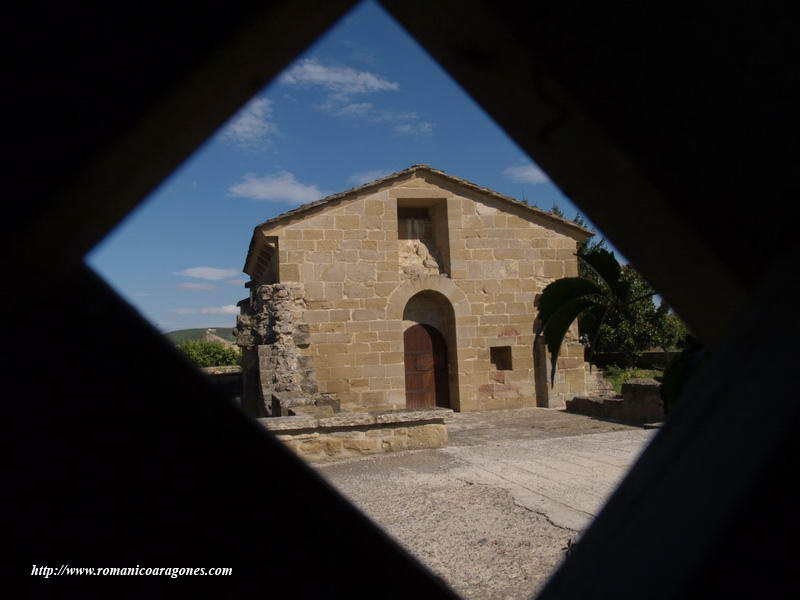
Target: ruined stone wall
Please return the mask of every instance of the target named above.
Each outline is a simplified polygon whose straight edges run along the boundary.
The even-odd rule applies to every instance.
[[[458,370],[450,377],[456,387],[456,410],[483,410],[537,405],[533,364],[535,297],[553,279],[577,275],[576,240],[569,228],[457,185],[436,176],[418,174],[324,206],[263,230],[261,235],[279,238],[279,274],[281,282],[302,284],[304,295],[302,321],[309,326],[310,345],[297,348],[297,356],[313,359],[319,392],[335,395],[344,410],[404,409],[405,405],[403,330],[410,325],[402,320],[405,304],[417,291],[434,290],[448,299],[455,311],[456,346],[450,350]],[[448,224],[446,252],[450,273],[435,274],[403,269],[398,234],[398,204],[412,202],[445,216]],[[565,398],[585,390],[583,352],[573,327],[561,354],[556,385],[538,405],[563,406]],[[512,368],[499,370],[491,361],[490,347],[509,347]]]
[[[275,397],[311,404],[319,391],[314,377],[313,358],[301,351],[310,343],[308,325],[301,321],[306,308],[304,286],[300,282],[261,285],[251,284],[250,297],[239,302],[240,312],[234,334],[243,354],[243,406],[253,414],[263,416],[275,413]]]

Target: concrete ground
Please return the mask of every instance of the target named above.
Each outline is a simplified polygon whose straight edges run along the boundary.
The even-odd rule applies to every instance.
[[[482,413],[455,414],[448,428],[451,442],[444,449],[411,451],[353,459],[316,467],[332,484],[462,596],[471,600],[528,598],[538,589],[563,558],[567,543],[584,529],[656,430],[652,428],[633,427],[550,409],[533,408]]]

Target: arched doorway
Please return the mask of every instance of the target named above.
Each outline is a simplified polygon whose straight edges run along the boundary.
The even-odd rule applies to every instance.
[[[449,365],[446,340],[438,330],[429,325],[418,324],[410,327],[404,332],[404,352],[406,395],[406,407],[413,410],[440,407],[450,407],[449,392]]]
[[[404,351],[406,402],[406,409],[420,409],[441,407],[458,409],[456,338],[455,313],[451,303],[443,294],[432,290],[426,290],[416,294],[408,300],[403,312],[403,318],[407,326],[404,332]]]

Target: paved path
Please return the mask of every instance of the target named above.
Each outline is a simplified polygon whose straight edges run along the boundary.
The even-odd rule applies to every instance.
[[[495,598],[527,598],[539,587],[562,559],[566,542],[583,530],[656,430],[631,427],[549,409],[524,409],[455,416],[449,427],[451,444],[445,449],[404,452],[318,466],[320,472],[391,535],[466,598],[480,600]]]
[[[441,451],[455,459],[448,475],[470,482],[501,488],[510,492],[517,504],[544,515],[555,525],[577,531],[584,529],[627,470],[632,461],[652,434],[652,430],[634,429],[547,439],[512,440],[480,445],[453,445]]]

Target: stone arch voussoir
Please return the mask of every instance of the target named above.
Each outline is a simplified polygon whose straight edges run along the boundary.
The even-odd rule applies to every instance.
[[[404,282],[390,296],[388,300],[387,318],[391,320],[402,320],[404,310],[409,300],[419,292],[428,291],[434,291],[443,295],[452,305],[456,318],[469,315],[469,306],[464,292],[449,278],[434,275]]]

